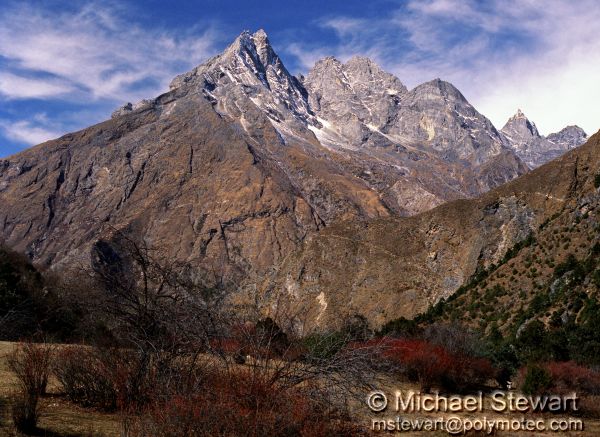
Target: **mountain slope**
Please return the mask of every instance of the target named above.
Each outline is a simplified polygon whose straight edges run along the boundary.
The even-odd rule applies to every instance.
[[[306,240],[303,250],[288,259],[275,280],[263,286],[278,291],[301,307],[306,307],[312,320],[325,326],[336,325],[340,314],[362,314],[376,326],[401,316],[412,317],[440,299],[448,297],[480,269],[493,269],[504,261],[507,253],[530,237],[542,241],[546,251],[555,250],[554,263],[561,263],[569,250],[553,234],[555,227],[547,227],[549,222],[570,228],[579,218],[586,217],[581,222],[586,243],[582,248],[570,246],[570,250],[585,251],[600,239],[597,210],[599,206],[598,185],[600,169],[600,135],[596,134],[584,145],[526,175],[487,193],[477,199],[450,202],[414,217],[377,219],[364,223],[349,222],[328,227]],[[519,300],[519,286],[524,286],[528,296],[537,288],[523,269],[524,261],[518,259],[499,270],[507,291],[505,305],[515,305]],[[511,268],[517,268],[528,283],[506,283]],[[488,315],[501,314],[494,309]],[[464,314],[464,309],[457,309],[458,314]]]
[[[316,99],[297,78],[291,76],[270,44],[264,31],[242,33],[223,53],[173,80],[170,91],[156,98],[120,108],[109,121],[47,143],[0,161],[0,198],[6,207],[0,213],[1,241],[28,253],[34,261],[47,265],[85,256],[91,241],[110,228],[134,228],[171,255],[220,272],[238,278],[259,273],[274,266],[297,247],[308,234],[341,219],[413,214],[449,199],[475,195],[524,171],[520,162],[508,158],[501,167],[489,160],[476,168],[460,160],[445,160],[430,147],[402,146],[382,133],[374,133],[385,142],[380,153],[378,147],[349,151],[348,144],[337,151],[319,142],[313,132],[323,128],[310,104]],[[358,99],[373,116],[367,123],[379,123],[383,130],[385,120],[398,114],[396,102],[400,95],[410,95],[413,107],[423,86],[409,93],[398,80],[364,58],[349,61],[347,71]],[[490,184],[487,177],[477,179],[483,168],[487,175],[497,173]],[[380,104],[379,91],[386,93],[391,99]],[[440,90],[452,87],[438,81],[435,87]],[[380,90],[367,80],[377,76]],[[385,107],[389,116],[375,118]],[[435,108],[430,108],[429,117],[435,115]],[[460,149],[461,136],[454,145]],[[445,143],[448,150],[455,146]]]
[[[1,239],[8,245],[26,253],[40,264],[85,262],[92,242],[112,229],[132,228],[144,235],[150,244],[165,250],[165,255],[190,262],[231,278],[263,271],[294,249],[304,236],[336,218],[369,217],[388,213],[375,194],[358,181],[341,174],[335,161],[318,159],[319,145],[310,150],[297,147],[284,147],[280,136],[260,111],[249,108],[245,115],[252,121],[253,139],[248,138],[241,124],[219,116],[204,96],[179,90],[170,92],[158,98],[150,108],[142,109],[47,143],[0,162],[0,199],[5,207],[0,212]]]

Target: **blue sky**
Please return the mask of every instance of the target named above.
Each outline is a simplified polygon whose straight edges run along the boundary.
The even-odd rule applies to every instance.
[[[596,0],[482,0],[265,1],[111,1],[1,0],[0,17],[0,157],[7,156],[24,148],[109,118],[111,111],[124,102],[153,97],[166,90],[171,79],[224,49],[242,31],[264,28],[290,72],[304,73],[321,57],[332,55],[344,60],[355,54],[368,55],[385,69],[397,75],[409,88],[438,76],[455,84],[468,99],[499,128],[520,107],[545,135],[569,124],[578,124],[591,134],[600,128],[600,115],[594,105],[600,100],[600,8]]]

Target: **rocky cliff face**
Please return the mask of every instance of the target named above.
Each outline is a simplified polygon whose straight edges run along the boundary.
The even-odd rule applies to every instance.
[[[44,144],[0,162],[0,199],[4,207],[0,211],[0,233],[3,242],[27,254],[43,266],[86,261],[91,243],[102,236],[109,239],[112,228],[134,230],[144,236],[151,245],[162,249],[168,257],[189,262],[221,277],[236,281],[266,272],[296,249],[306,235],[335,220],[347,218],[362,219],[389,214],[378,196],[358,179],[351,177],[333,157],[325,160],[320,145],[285,143],[264,114],[250,105],[244,114],[253,136],[247,134],[243,124],[221,116],[203,94],[180,88],[159,97],[150,108],[140,109],[84,130]]]
[[[264,274],[297,248],[307,235],[336,220],[369,218],[388,215],[390,210],[374,189],[354,174],[359,171],[346,157],[329,152],[319,144],[305,124],[311,117],[304,89],[284,68],[261,31],[254,35],[244,33],[221,55],[173,81],[172,90],[154,99],[119,108],[111,120],[30,149],[0,162],[0,201],[5,206],[0,212],[0,241],[28,254],[38,264],[58,266],[87,261],[91,245],[98,238],[110,238],[113,229],[128,229],[144,236],[148,243],[163,250],[165,256],[191,263],[215,280],[240,281]]]
[[[507,142],[519,157],[527,164],[529,168],[535,168],[547,162],[560,156],[569,150],[579,146],[587,140],[587,136],[585,132],[577,126],[567,126],[559,132],[551,134],[546,137],[540,135],[534,123],[530,121],[520,109],[510,118],[502,129],[502,133],[506,138]]]
[[[411,314],[455,289],[479,263],[493,260],[537,220],[537,205],[510,192],[484,200],[446,204],[428,214],[405,218],[449,200],[476,196],[527,171],[526,167],[485,117],[478,113],[452,85],[436,79],[408,91],[399,80],[363,57],[342,64],[331,57],[319,62],[303,81],[290,75],[263,32],[242,33],[225,52],[173,80],[170,91],[156,98],[119,108],[110,120],[46,143],[0,161],[0,242],[26,253],[39,265],[57,268],[88,262],[95,241],[114,238],[116,229],[140,235],[166,258],[189,263],[206,282],[232,285],[275,297],[282,291],[300,301],[317,302],[319,311],[312,321],[325,326],[342,313],[357,310],[379,322],[399,314]],[[544,191],[539,196],[564,197],[564,193]]]

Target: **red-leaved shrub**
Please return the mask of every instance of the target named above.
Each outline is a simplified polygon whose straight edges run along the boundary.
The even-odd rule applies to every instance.
[[[562,362],[553,361],[536,365],[547,373],[551,386],[552,393],[566,394],[574,391],[581,394],[596,395],[600,395],[600,372],[578,364],[572,361]],[[516,385],[521,388],[524,386],[525,380],[528,373],[529,367],[524,367],[519,370],[516,379]]]
[[[452,353],[443,347],[421,339],[389,338],[375,339],[361,344],[361,347],[373,347],[378,350],[382,358],[393,364],[395,368],[405,375],[409,380],[419,382],[422,390],[426,392],[431,390],[434,386],[448,390],[460,392],[476,387],[495,377],[496,372],[490,361],[485,358],[471,356],[463,353]],[[360,345],[356,343],[349,347],[357,347]]]
[[[298,389],[283,390],[275,385],[268,379],[247,371],[225,372],[219,371],[206,380],[206,389],[187,396],[173,395],[149,404],[142,414],[129,417],[125,427],[127,437],[139,437],[152,435],[157,437],[238,436],[260,437],[264,436],[283,437],[293,437],[350,436],[358,434],[356,428],[347,422],[334,410],[307,395],[308,386]]]
[[[577,364],[572,361],[567,362],[548,362],[547,369],[552,377],[555,385],[562,391],[566,392],[575,390],[582,393],[600,395],[600,372]]]

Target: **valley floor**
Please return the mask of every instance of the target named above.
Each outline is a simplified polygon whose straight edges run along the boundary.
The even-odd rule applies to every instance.
[[[115,414],[107,414],[91,409],[85,409],[68,402],[61,393],[56,381],[51,379],[47,397],[43,397],[41,417],[39,421],[39,436],[70,437],[80,436],[89,437],[116,437],[121,435],[119,416]],[[485,407],[483,413],[458,413],[400,414],[402,418],[412,421],[427,419],[435,420],[441,417],[448,418],[456,416],[464,420],[475,420],[485,418],[489,420],[510,419],[542,419],[547,422],[556,417],[571,417],[567,415],[512,414],[510,415],[497,413],[491,414],[489,408]],[[394,419],[399,415],[390,410],[383,413],[372,413],[362,401],[350,407],[354,412],[355,419],[360,425],[364,424],[365,435],[389,435],[396,434],[408,436],[448,436],[446,431],[429,432],[425,431],[407,432],[372,432],[371,428],[373,419]],[[17,380],[8,367],[6,359],[15,344],[8,342],[0,342],[0,399],[9,400],[17,385]],[[600,436],[600,418],[582,418],[584,425],[584,432],[553,432],[495,432],[491,435],[516,437],[537,436]],[[17,436],[12,429],[10,415],[10,404],[7,404],[0,417],[0,437]],[[388,379],[382,391],[392,394],[396,390],[419,392],[418,386],[402,382],[398,383]],[[490,434],[470,432],[465,434],[474,436]],[[484,405],[489,405],[489,399],[484,399]]]

